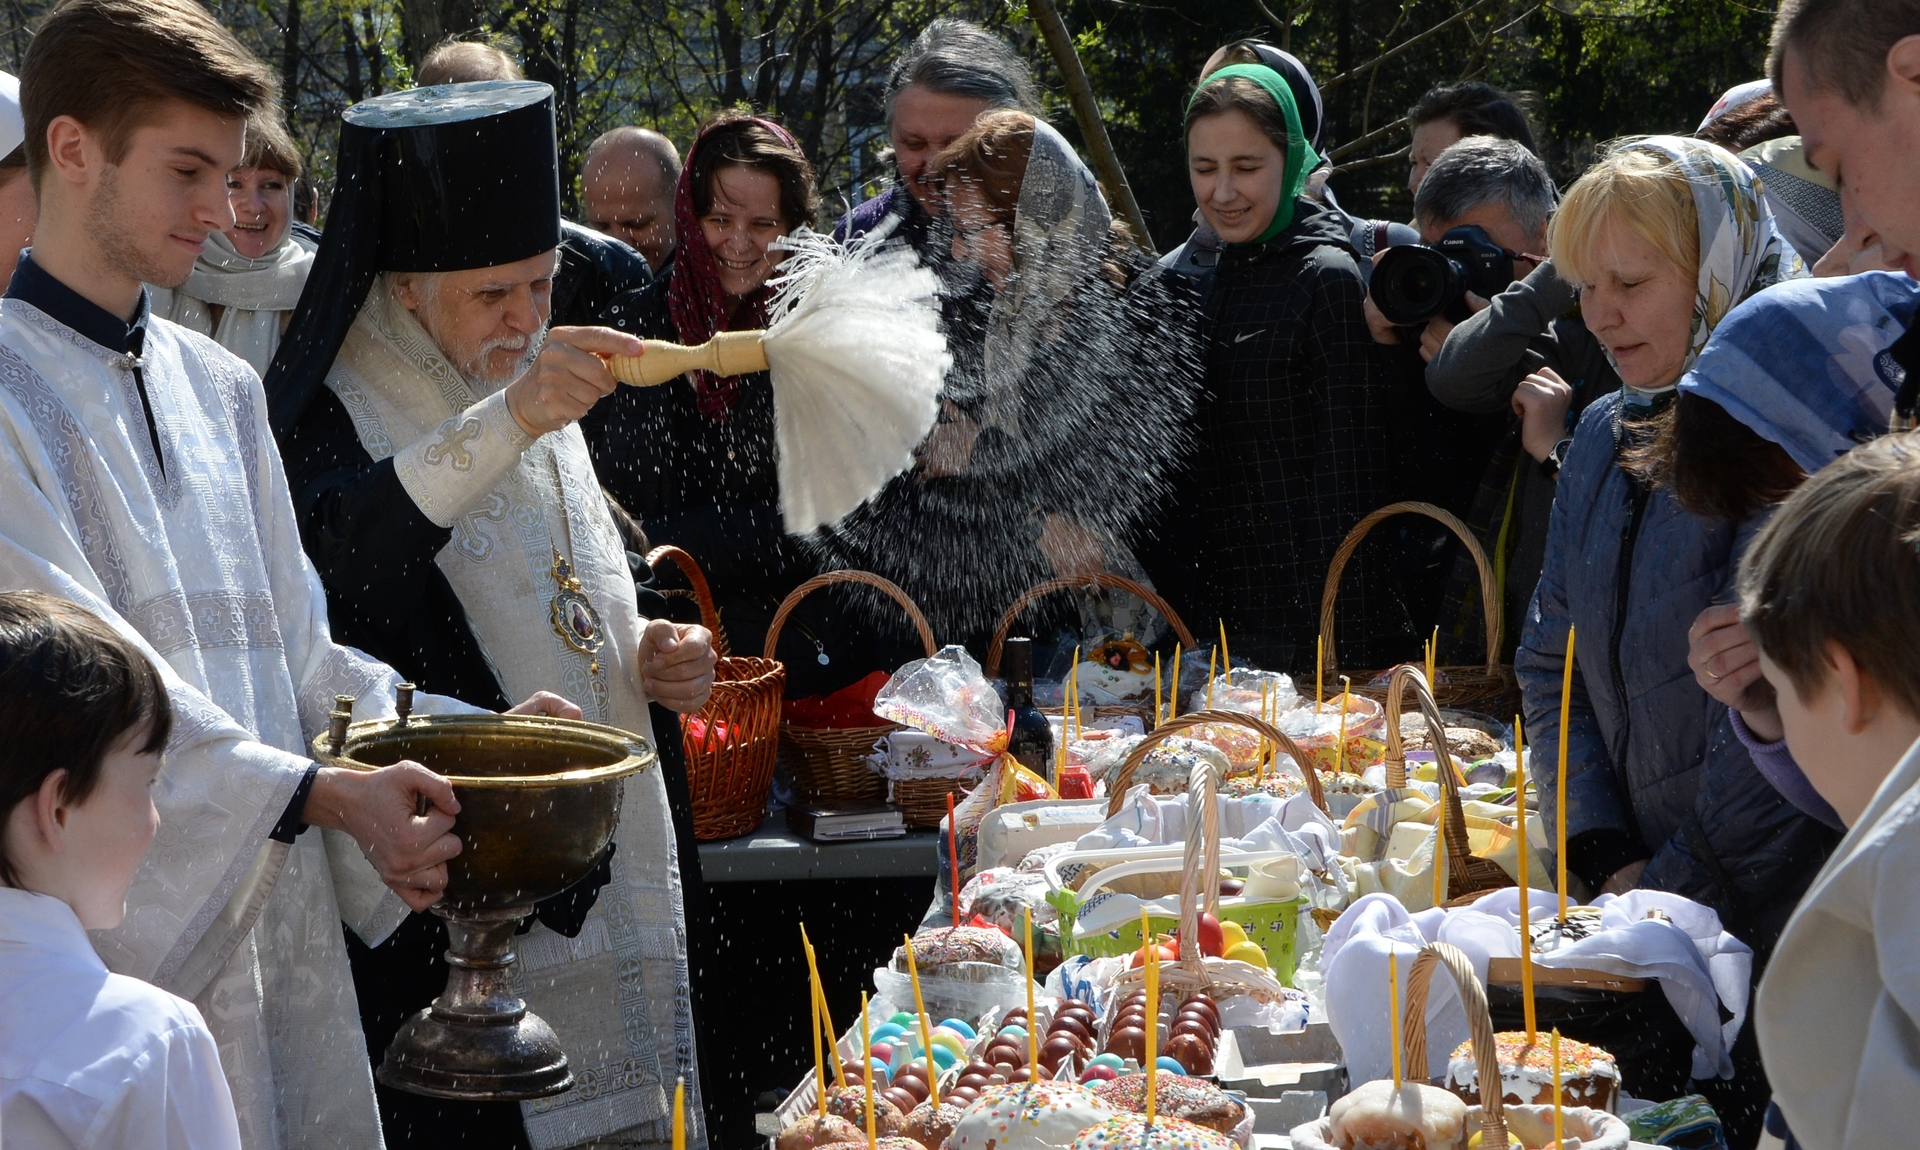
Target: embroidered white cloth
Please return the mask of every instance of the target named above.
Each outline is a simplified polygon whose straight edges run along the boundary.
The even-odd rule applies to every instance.
[[[370,1073],[340,927],[343,918],[369,943],[383,939],[406,913],[346,836],[309,830],[290,847],[267,839],[309,764],[304,748],[324,726],[336,693],[357,696],[356,718],[391,715],[396,673],[329,638],[323,592],[302,550],[259,379],[246,364],[208,340],[161,319],[149,321],[142,367],[160,447],[157,457],[130,363],[17,298],[0,301],[0,586],[43,590],[78,602],[137,639],[165,676],[177,718],[155,794],[163,823],[129,893],[126,922],[93,938],[106,965],[194,1001],[219,1045],[246,1146],[360,1150],[381,1144]],[[453,701],[423,695],[415,706],[424,712],[465,709]]]
[[[577,425],[533,439],[512,418],[501,390],[482,395],[471,387],[378,279],[325,381],[349,411],[363,447],[377,460],[394,457],[398,478],[426,516],[454,533],[435,561],[460,600],[467,620],[507,695],[519,699],[544,688],[578,702],[588,719],[654,737],[636,663],[641,628],[631,570]],[[529,1136],[539,1150],[598,1142],[669,1144],[671,1084],[682,1074],[688,1081],[689,1146],[705,1145],[692,1031],[682,894],[664,783],[658,770],[632,777],[624,796],[612,874],[578,937],[568,940],[537,925],[516,944],[525,995],[532,1009],[553,1026],[568,1054],[578,1084],[564,1095],[522,1104]],[[559,638],[551,617],[554,553],[566,557],[603,623],[607,641],[595,661]]]
[[[1659,891],[1633,890],[1622,896],[1604,895],[1587,905],[1600,909],[1600,931],[1535,958],[1537,965],[1592,969],[1628,977],[1658,980],[1672,1008],[1695,1040],[1692,1072],[1695,1079],[1732,1076],[1730,1049],[1747,1014],[1752,956],[1750,948],[1723,930],[1715,912],[1683,897]],[[1519,958],[1517,888],[1505,888],[1454,911],[1433,908],[1410,915],[1391,894],[1370,894],[1355,902],[1327,933],[1321,958],[1329,1022],[1346,1055],[1352,1081],[1366,1081],[1391,1074],[1391,1053],[1385,985],[1388,951],[1398,956],[1403,998],[1410,966],[1427,941],[1444,941],[1463,950],[1484,982],[1490,957]],[[1433,1077],[1444,1073],[1448,1054],[1469,1036],[1465,1014],[1449,978],[1436,977],[1428,1006],[1429,1052]],[[1548,920],[1557,913],[1557,895],[1533,889],[1529,903],[1534,923]],[[1653,909],[1668,915],[1670,923],[1646,918]],[[1732,1017],[1722,1025],[1721,1005]]]
[[[213,232],[186,283],[177,289],[149,287],[152,312],[211,338],[246,361],[263,377],[278,347],[287,320],[297,305],[315,255],[290,234],[272,251],[255,260],[239,253],[223,233]],[[216,322],[213,308],[221,309]]]
[[[232,1102],[211,1036],[198,1010],[186,1001],[142,981],[107,971],[73,911],[57,897],[0,887],[0,1030],[0,1126],[9,1144],[27,1150],[108,1147],[118,1150],[239,1150],[240,1140]]]

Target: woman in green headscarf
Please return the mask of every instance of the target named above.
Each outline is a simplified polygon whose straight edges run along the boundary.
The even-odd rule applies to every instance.
[[[1185,123],[1188,164],[1198,209],[1224,242],[1206,297],[1205,394],[1194,415],[1196,451],[1174,489],[1181,495],[1153,541],[1139,548],[1156,583],[1188,619],[1224,619],[1233,651],[1267,668],[1311,672],[1321,584],[1338,543],[1361,516],[1391,500],[1386,434],[1388,377],[1361,313],[1365,289],[1345,217],[1301,193],[1320,159],[1304,135],[1292,92],[1282,76],[1264,65],[1235,64],[1208,74],[1190,98]],[[1407,625],[1375,563],[1351,567],[1340,603],[1340,654],[1347,665],[1376,665],[1405,653],[1388,640]]]

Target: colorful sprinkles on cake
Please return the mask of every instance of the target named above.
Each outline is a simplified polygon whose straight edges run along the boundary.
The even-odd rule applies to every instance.
[[[1072,1144],[1072,1150],[1235,1150],[1236,1144],[1228,1137],[1205,1127],[1176,1118],[1165,1117],[1149,1122],[1144,1115],[1129,1113],[1116,1116],[1081,1132]]]

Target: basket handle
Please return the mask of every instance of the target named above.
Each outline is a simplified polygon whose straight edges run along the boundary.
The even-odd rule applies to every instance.
[[[1312,801],[1325,813],[1328,809],[1320,779],[1309,758],[1290,737],[1273,725],[1257,717],[1233,711],[1203,710],[1181,715],[1166,721],[1149,733],[1132,749],[1109,784],[1110,795],[1108,818],[1118,813],[1134,774],[1152,749],[1167,738],[1197,726],[1218,723],[1237,724],[1251,728],[1291,756],[1305,778]]]
[[[1056,578],[1030,588],[1019,596],[1002,616],[993,634],[988,651],[985,672],[990,679],[999,675],[1005,641],[1019,614],[1039,600],[1058,591],[1094,586],[1128,591],[1142,599],[1165,619],[1188,650],[1197,647],[1197,640],[1171,605],[1154,590],[1132,579],[1102,571],[1082,578]]]
[[[1484,988],[1466,955],[1452,944],[1435,941],[1423,946],[1409,974],[1402,1030],[1402,1054],[1408,1075],[1425,1081],[1429,1065],[1426,1044],[1426,1008],[1433,972],[1436,966],[1444,966],[1455,979],[1467,1017],[1480,1088],[1483,1144],[1491,1148],[1508,1145],[1495,1032]]]
[[[1470,848],[1456,767],[1446,740],[1444,723],[1422,669],[1414,664],[1400,664],[1391,671],[1385,708],[1387,722],[1386,759],[1386,783],[1389,788],[1403,788],[1408,784],[1400,721],[1404,693],[1411,688],[1436,749],[1437,770],[1445,806],[1445,844],[1448,857],[1450,882],[1465,874]]]
[[[1380,522],[1396,515],[1408,513],[1424,515],[1448,527],[1467,548],[1477,567],[1486,629],[1487,671],[1492,672],[1498,669],[1503,620],[1500,605],[1501,592],[1495,572],[1478,540],[1463,522],[1443,508],[1423,502],[1401,501],[1379,508],[1359,521],[1340,544],[1330,564],[1323,589],[1319,627],[1324,643],[1326,664],[1324,671],[1330,677],[1337,674],[1338,662],[1335,639],[1335,602],[1345,567],[1366,535]]]
[[[1188,793],[1188,825],[1184,851],[1180,901],[1180,963],[1206,980],[1204,957],[1198,946],[1198,916],[1203,911],[1218,916],[1220,856],[1217,795],[1218,781],[1217,767],[1202,755],[1190,770]]]
[[[931,657],[938,651],[932,630],[921,610],[899,586],[880,576],[861,570],[846,569],[822,573],[800,584],[782,601],[766,633],[763,658],[774,659],[779,636],[787,620],[800,601],[814,591],[826,586],[843,583],[856,583],[875,588],[887,594],[902,606],[919,634],[927,657]]]
[[[661,560],[670,560],[683,572],[691,584],[700,613],[702,623],[712,635],[714,652],[719,657],[727,657],[730,653],[708,582],[701,567],[690,553],[675,545],[660,545],[649,552],[644,559],[650,568],[656,567]]]

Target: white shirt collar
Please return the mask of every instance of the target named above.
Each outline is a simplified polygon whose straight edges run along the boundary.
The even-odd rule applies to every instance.
[[[10,887],[0,887],[0,945],[13,944],[59,952],[75,959],[84,959],[85,963],[104,972],[106,968],[94,950],[85,930],[70,906],[60,899],[51,896]]]

